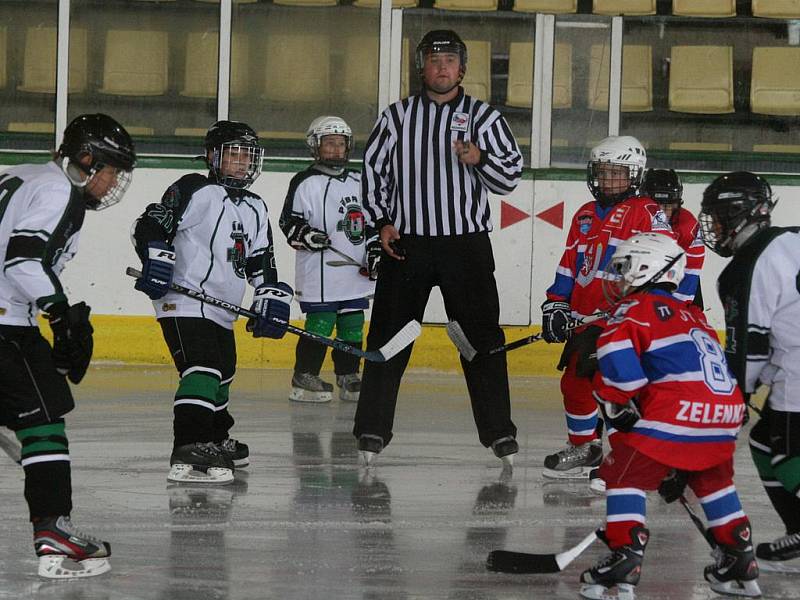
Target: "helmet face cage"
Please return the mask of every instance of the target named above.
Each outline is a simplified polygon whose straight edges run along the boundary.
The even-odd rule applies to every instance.
[[[306,134],[306,140],[315,161],[321,164],[335,168],[341,168],[347,165],[351,151],[353,147],[353,136],[352,131],[348,124],[342,119],[338,117],[327,116],[329,117],[320,117],[314,120],[309,127]],[[343,158],[333,158],[323,159],[320,155],[320,149],[323,138],[330,135],[339,135],[345,137],[345,153]]]
[[[635,195],[638,191],[643,179],[646,162],[646,152],[636,138],[629,136],[611,136],[601,141],[597,146],[592,149],[590,160],[587,165],[587,184],[592,194],[598,202],[605,206],[610,206]],[[612,193],[605,191],[601,185],[601,175],[605,170],[605,165],[610,165],[627,168],[628,175],[626,188],[617,192]]]
[[[110,186],[100,199],[91,197],[87,200],[87,208],[97,211],[103,210],[120,202],[125,194],[132,181],[132,172],[117,168],[116,177],[114,184]],[[98,164],[97,168],[93,170],[86,182],[88,184],[100,169],[108,165]]]
[[[426,56],[433,53],[450,53],[459,55],[461,74],[465,74],[467,63],[467,49],[465,44],[455,32],[450,30],[435,30],[427,33],[420,42],[417,47],[415,53],[415,64],[417,71],[421,77],[423,70]]]
[[[220,146],[213,148],[209,166],[218,183],[224,187],[234,189],[246,189],[260,176],[264,154],[264,148],[257,144],[237,141],[223,142]]]

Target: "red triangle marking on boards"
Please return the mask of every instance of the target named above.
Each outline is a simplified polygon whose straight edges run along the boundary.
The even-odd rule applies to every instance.
[[[530,217],[529,214],[504,201],[501,201],[501,229],[503,229]]]
[[[563,229],[564,207],[564,201],[557,204],[535,215],[539,218],[559,229]]]

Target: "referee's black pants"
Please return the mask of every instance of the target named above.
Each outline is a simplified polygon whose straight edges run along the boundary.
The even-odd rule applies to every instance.
[[[504,334],[499,325],[499,305],[491,244],[487,232],[455,236],[426,237],[406,235],[398,243],[406,252],[406,260],[398,261],[383,254],[367,340],[367,350],[379,349],[408,321],[415,319],[421,322],[431,289],[439,285],[449,319],[458,321],[472,345],[481,353],[504,344]],[[469,362],[462,358],[461,362],[481,443],[487,447],[499,438],[516,435],[516,428],[511,419],[506,353],[499,353]],[[411,354],[411,346],[385,363],[365,362],[362,384],[355,419],[354,436],[369,434],[380,436],[386,446],[390,442],[399,385]]]

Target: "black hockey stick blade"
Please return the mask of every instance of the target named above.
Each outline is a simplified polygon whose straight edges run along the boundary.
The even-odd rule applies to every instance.
[[[364,266],[359,262],[354,259],[354,258],[332,246],[328,246],[326,249],[333,252],[338,255],[349,263],[355,266]]]
[[[575,546],[563,552],[555,554],[535,554],[501,550],[496,550],[489,553],[486,564],[488,570],[498,572],[524,574],[536,574],[557,573],[564,569],[597,539],[597,533],[593,532],[588,535]]]

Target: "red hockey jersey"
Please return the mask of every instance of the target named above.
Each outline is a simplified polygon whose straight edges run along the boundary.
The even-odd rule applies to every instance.
[[[679,245],[686,253],[686,261],[685,274],[675,295],[680,300],[692,301],[699,287],[699,279],[705,257],[705,248],[700,231],[698,221],[692,213],[684,208],[678,208],[671,219],[671,226]]]
[[[602,292],[602,280],[605,275],[605,270],[619,243],[641,232],[654,231],[672,235],[672,231],[660,206],[648,197],[633,197],[605,209],[596,201],[587,202],[575,213],[569,230],[565,250],[557,269],[554,282],[547,291],[548,299],[569,302],[574,317],[583,318],[609,308]]]
[[[633,295],[618,305],[598,341],[599,370],[594,379],[595,392],[606,401],[625,404],[634,397],[642,416],[629,433],[616,432],[623,442],[659,462],[679,469],[695,471],[706,469],[729,459],[735,450],[735,440],[742,423],[745,407],[742,395],[729,369],[716,332],[709,326],[701,309],[660,290]]]

